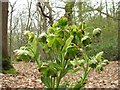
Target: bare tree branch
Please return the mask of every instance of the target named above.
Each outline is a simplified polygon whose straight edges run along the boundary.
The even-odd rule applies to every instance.
[[[119,20],[120,22],[120,18],[117,18],[112,16],[107,13],[103,12],[97,8],[96,9],[88,5],[87,6],[93,10],[95,10],[101,13],[102,14],[106,15],[106,16],[111,18],[115,20]]]
[[[38,2],[37,5],[40,9],[43,16],[47,18],[51,21],[52,24],[53,22],[51,14],[50,16],[49,16],[45,14],[40,2]]]

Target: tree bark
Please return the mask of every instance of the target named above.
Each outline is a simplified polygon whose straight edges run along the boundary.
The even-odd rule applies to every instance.
[[[1,2],[0,0],[0,6],[2,6],[1,9],[2,7],[1,11],[2,9],[0,18],[2,18],[1,21],[3,22],[0,23],[1,25],[2,32],[1,30],[2,34],[2,69],[3,71],[1,72],[4,72],[4,70],[8,70],[14,67],[11,65],[11,63],[8,53],[8,49],[7,36],[7,31],[8,17],[8,2]]]
[[[8,47],[7,44],[8,46],[7,39],[7,27],[8,13],[8,2],[2,2],[2,54],[4,57],[8,57]]]

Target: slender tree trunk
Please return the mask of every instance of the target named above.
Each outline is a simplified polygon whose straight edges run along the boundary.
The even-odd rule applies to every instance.
[[[2,52],[3,56],[8,57],[8,47],[7,44],[8,46],[7,39],[7,28],[8,14],[8,2],[2,2]]]
[[[120,60],[120,0],[118,3],[118,20],[119,18],[118,23],[118,60]]]
[[[10,20],[10,28],[9,26],[10,30],[10,36],[9,40],[10,40],[9,52],[10,56],[12,55],[11,50],[12,52],[12,19],[13,15],[12,17],[13,13],[13,7],[11,7],[11,11]]]
[[[2,26],[2,68],[3,72],[6,70],[8,70],[14,67],[11,65],[11,61],[10,61],[8,53],[8,49],[7,36],[7,31],[8,17],[8,2],[1,2],[0,0],[0,6],[2,6],[2,15],[1,16],[2,20],[2,24],[1,22]]]
[[[0,73],[2,70],[2,4],[0,0]]]

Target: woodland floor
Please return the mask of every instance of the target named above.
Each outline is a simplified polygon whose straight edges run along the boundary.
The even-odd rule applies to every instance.
[[[17,63],[13,63],[13,65],[17,71],[18,73],[14,75],[10,74],[1,74],[0,72],[0,87],[5,88],[42,88],[43,86],[41,81],[40,80],[40,72],[38,70],[36,63],[30,63],[32,62],[27,63],[23,62],[15,62]],[[106,66],[105,67],[104,71],[102,72],[91,71],[89,74],[88,81],[86,85],[85,84],[85,88],[118,88],[118,61],[110,61],[110,63]],[[82,74],[82,71],[78,72],[73,78],[72,81],[74,84],[75,79]],[[68,80],[69,78],[69,74],[65,76],[62,81]]]

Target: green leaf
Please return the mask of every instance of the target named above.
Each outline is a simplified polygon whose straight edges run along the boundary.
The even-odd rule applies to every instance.
[[[36,37],[35,37],[31,43],[30,43],[32,51],[33,51],[34,55],[36,54],[36,50],[38,49],[38,41]]]
[[[50,63],[49,65],[55,68],[59,71],[63,69],[62,68],[59,64],[55,63]]]
[[[102,71],[103,69],[102,65],[100,64],[96,66],[96,70],[98,71]]]
[[[66,26],[68,22],[67,18],[65,17],[61,17],[59,21],[58,20],[58,25],[61,26]]]
[[[101,60],[103,53],[103,51],[99,52],[97,55],[96,53],[95,59],[97,60]]]
[[[45,77],[43,76],[42,75],[41,80],[45,85],[46,86],[49,88],[51,88],[51,84],[50,86],[51,81],[49,77]]]
[[[14,50],[15,55],[29,55],[29,52],[26,50]]]
[[[54,28],[58,27],[58,23],[53,23],[52,27]]]
[[[43,75],[47,75],[48,73],[48,67],[47,66],[43,66],[39,68],[39,70]]]
[[[46,33],[41,33],[38,38],[39,41],[45,43],[46,43],[47,35]]]
[[[96,68],[97,63],[98,64],[97,60],[93,59],[91,59],[90,62],[90,67],[92,68]]]
[[[62,77],[64,77],[67,73],[69,70],[73,69],[73,65],[72,64],[68,64],[67,68],[65,69],[64,70],[61,76]]]
[[[56,77],[57,76],[57,72],[58,72],[54,67],[50,66],[47,68],[49,68],[48,72],[48,76],[51,76]]]
[[[64,31],[60,29],[58,30],[56,30],[55,33],[56,34],[60,37],[63,38],[64,36]]]
[[[84,36],[81,40],[82,44],[85,46],[91,43],[91,38],[88,36]]]
[[[80,22],[79,25],[79,29],[83,29],[82,30],[86,28],[87,26],[86,22],[82,21],[84,22]]]
[[[74,37],[72,34],[66,41],[64,46],[62,50],[64,53],[66,50],[66,49],[71,43]]]
[[[79,50],[77,46],[68,46],[66,49],[65,55],[67,56],[65,57],[74,58],[75,58],[75,54],[76,55],[78,50]]]
[[[101,32],[101,29],[99,28],[95,28],[97,29],[94,29],[92,34],[94,34],[92,35],[97,37],[100,36]]]
[[[76,73],[76,72],[80,71],[81,67],[77,67],[79,68],[75,68],[72,72],[72,73]]]
[[[48,41],[47,45],[50,47],[52,47],[53,44],[55,40],[56,35],[52,34],[50,34],[47,39],[47,43]]]
[[[49,34],[55,33],[54,32],[54,28],[52,27],[50,27],[47,32]]]
[[[33,32],[27,31],[26,32],[25,30],[24,35],[28,36],[30,42],[32,42],[35,36]]]
[[[77,62],[74,60],[69,62],[74,66],[76,66]]]
[[[104,61],[103,59],[103,63],[109,64],[109,62],[106,58]]]
[[[85,60],[83,59],[81,60],[79,60],[78,63],[81,67],[82,66],[85,64]]]

